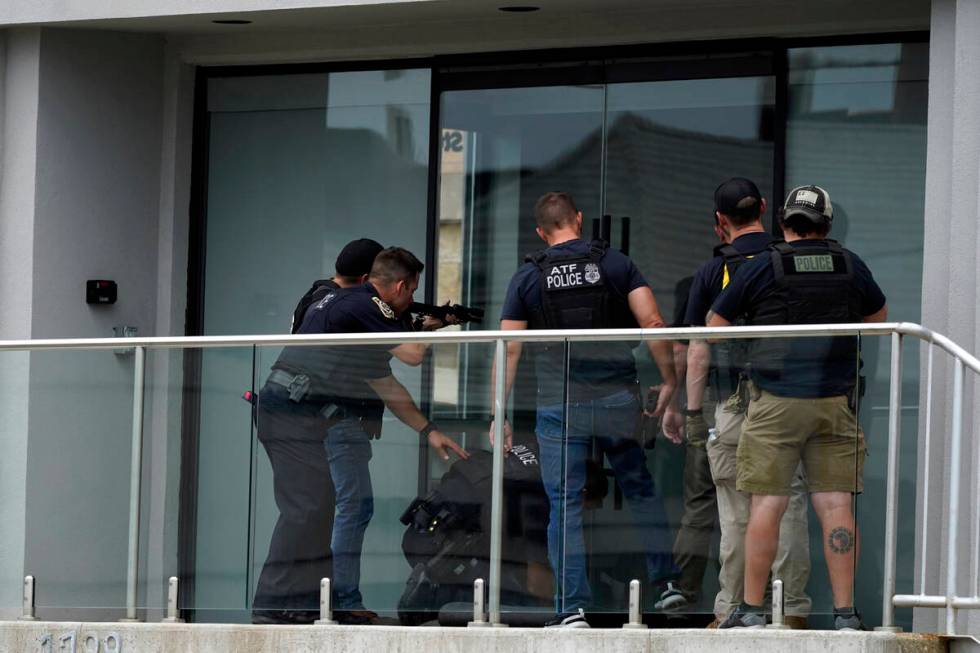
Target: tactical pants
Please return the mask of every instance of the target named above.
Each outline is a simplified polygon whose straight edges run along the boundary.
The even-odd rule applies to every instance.
[[[707,451],[712,474],[716,485],[719,519],[721,529],[719,591],[714,604],[715,616],[723,618],[742,601],[745,569],[744,542],[750,512],[751,495],[736,491],[736,452],[744,414],[724,411],[724,403],[720,402],[715,410],[716,438],[708,442]],[[808,617],[811,607],[811,601],[805,590],[810,570],[809,538],[807,517],[808,503],[807,489],[801,467],[794,478],[789,505],[781,521],[778,549],[772,569],[772,578],[782,580],[784,585],[785,614],[792,616]]]
[[[260,392],[257,420],[258,437],[268,455],[272,466],[275,501],[280,513],[273,532],[266,561],[259,578],[253,605],[255,611],[275,610],[317,611],[319,607],[319,585],[322,578],[331,576],[331,536],[334,513],[335,494],[324,444],[326,425],[320,414],[318,405],[291,402],[284,386],[268,382]]]
[[[718,519],[716,488],[711,472],[705,442],[688,439],[687,443],[683,481],[684,512],[674,545],[674,558],[681,571],[678,581],[681,590],[693,601],[699,595],[707,565],[713,532]],[[711,410],[706,402],[705,408]]]

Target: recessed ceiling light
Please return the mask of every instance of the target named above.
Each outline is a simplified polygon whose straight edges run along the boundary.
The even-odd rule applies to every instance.
[[[498,8],[498,10],[503,12],[518,13],[525,13],[534,12],[540,10],[540,7],[536,6],[524,5],[515,5],[511,6],[503,6]]]
[[[245,25],[253,23],[251,20],[237,19],[218,19],[210,21],[215,24],[228,25]]]

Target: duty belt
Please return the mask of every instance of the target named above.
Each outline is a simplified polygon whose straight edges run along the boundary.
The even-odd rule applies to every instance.
[[[278,384],[287,389],[290,401],[297,403],[304,401],[310,394],[311,381],[308,375],[302,374],[291,374],[279,369],[273,369],[268,377],[267,382]],[[344,419],[349,416],[347,410],[332,402],[325,402],[319,412],[324,419],[331,420]]]
[[[277,369],[273,369],[268,378],[268,382],[275,383],[284,387],[289,391],[289,400],[296,402],[301,402],[309,395],[311,383],[309,376],[302,374],[291,374],[282,370]]]

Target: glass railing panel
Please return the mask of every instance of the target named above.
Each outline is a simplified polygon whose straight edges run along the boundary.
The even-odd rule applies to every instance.
[[[430,577],[430,568],[443,577],[441,596],[435,596],[439,623],[446,625],[463,625],[473,618],[473,580],[478,577],[490,582],[490,523],[492,504],[490,500],[493,449],[491,442],[496,350],[495,343],[478,343],[462,345],[440,345],[433,347],[434,372],[442,381],[433,397],[433,419],[466,448],[471,458],[448,466],[436,456],[429,455],[430,493],[479,497],[480,528],[465,535],[457,528],[439,548],[451,552],[445,560],[440,554],[415,559],[412,578],[419,577],[420,565]],[[547,554],[547,524],[548,504],[541,480],[542,469],[533,423],[536,386],[535,368],[526,357],[533,346],[526,344],[509,390],[504,430],[506,447],[503,461],[501,559],[499,593],[501,621],[513,625],[540,625],[551,615],[554,590]],[[411,622],[420,623],[425,614],[415,613]],[[465,478],[481,479],[475,484]],[[459,367],[449,365],[455,359]],[[465,555],[454,553],[459,548]]]
[[[855,513],[861,551],[857,565],[854,599],[867,625],[876,626],[882,624],[882,598],[886,540],[886,511],[889,450],[889,430],[892,336],[864,336],[860,340],[861,374],[864,389],[858,403],[858,423],[865,437],[867,454],[863,462],[863,492],[855,499]],[[901,379],[901,404],[898,408],[898,425],[900,430],[896,532],[896,593],[912,595],[916,574],[917,521],[916,480],[919,451],[919,361],[920,342],[913,338],[903,338]],[[907,630],[912,630],[912,609],[895,609],[895,623]]]
[[[11,391],[22,395],[16,408],[26,435],[24,457],[24,570],[37,578],[35,598],[38,613],[45,618],[58,619],[114,620],[124,616],[130,572],[131,480],[133,441],[134,366],[137,358],[132,347],[90,351],[48,350],[14,355],[24,367]],[[130,598],[131,605],[139,602],[139,595]]]
[[[181,472],[180,514],[178,527],[185,575],[179,603],[189,619],[199,622],[249,622],[249,583],[248,566],[252,519],[253,490],[254,426],[251,407],[244,397],[246,391],[254,391],[253,372],[257,360],[253,346],[195,348],[182,350],[184,380],[179,392],[182,409],[179,431],[184,467]]]
[[[685,550],[697,571],[687,569],[692,587],[682,607],[669,600],[669,611],[656,604],[669,597],[668,589],[678,590],[682,571],[674,551],[683,513],[686,446],[665,440],[658,419],[643,416],[648,397],[653,413],[664,376],[652,362],[650,347],[637,341],[573,342],[568,345],[564,399],[546,415],[552,428],[553,454],[560,460],[562,504],[557,518],[560,546],[556,554],[560,612],[567,613],[584,609],[591,626],[616,626],[626,621],[630,581],[640,581],[644,617],[651,625],[666,626],[668,615],[673,621],[684,615],[684,625],[705,625],[711,618],[697,612],[708,551],[694,551],[701,545],[690,543]],[[672,366],[672,343],[664,341],[653,344],[658,359]],[[710,548],[714,517],[704,533],[689,529],[688,534]]]
[[[29,430],[30,390],[24,381],[30,375],[30,352],[4,351],[0,353],[0,415],[5,416],[0,422],[0,498],[0,523],[5,524],[0,530],[0,618],[16,618],[22,615],[21,592],[25,569],[25,533]]]
[[[472,618],[473,579],[488,574],[491,458],[487,441],[489,397],[471,397],[465,406],[449,396],[433,397],[427,390],[432,369],[426,362],[415,367],[390,356],[391,345],[259,348],[256,356],[257,422],[253,485],[253,526],[249,568],[252,615],[272,621],[288,610],[287,618],[310,620],[318,611],[320,578],[331,578],[334,618],[343,623],[417,624],[451,618],[460,601],[468,607],[467,621]],[[427,360],[454,356],[460,345],[439,344],[426,354]],[[492,345],[470,344],[467,355],[490,360],[494,354]],[[415,431],[428,421],[438,427],[425,437]]]
[[[554,413],[564,472],[561,569],[557,571],[564,613],[584,608],[592,625],[608,625],[626,618],[629,581],[641,581],[646,622],[656,626],[700,626],[724,617],[746,598],[771,620],[773,579],[783,581],[784,608],[790,624],[833,628],[834,595],[827,579],[827,558],[838,590],[837,603],[880,603],[881,566],[858,567],[858,595],[845,601],[841,593],[853,594],[857,536],[854,523],[855,497],[865,482],[863,437],[858,436],[862,404],[853,396],[861,364],[856,336],[717,340],[708,344],[710,366],[692,362],[686,372],[689,379],[702,378],[702,388],[678,394],[677,404],[703,410],[684,419],[685,439],[671,442],[678,429],[677,416],[645,417],[643,407],[656,414],[657,394],[665,370],[654,364],[646,346],[631,348],[638,343],[574,342],[569,345],[567,399]],[[883,495],[875,494],[858,504],[858,513],[884,513]],[[772,558],[768,570],[746,569],[747,562],[763,554]],[[667,362],[676,347],[665,344],[656,356]],[[687,350],[704,351],[705,343],[696,341]]]

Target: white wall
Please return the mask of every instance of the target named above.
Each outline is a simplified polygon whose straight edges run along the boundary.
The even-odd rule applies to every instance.
[[[4,308],[0,313],[0,339],[30,338],[32,272],[35,151],[37,129],[39,29],[25,29],[0,32],[0,303]],[[26,491],[27,426],[28,422],[27,406],[29,370],[29,354],[17,352],[0,354],[0,512],[0,618],[19,614],[20,580],[24,574],[24,534]]]
[[[46,29],[41,32],[36,187],[31,337],[109,337],[113,325],[134,325],[142,335],[153,335],[156,326],[157,284],[157,251],[160,187],[163,68],[163,39],[154,36]],[[26,566],[40,576],[37,597],[39,607],[122,606],[124,597],[128,519],[133,357],[106,352],[49,352],[32,354],[26,533],[31,545],[26,554]],[[95,278],[115,279],[120,287],[116,305],[95,307],[85,304],[84,281]]]

